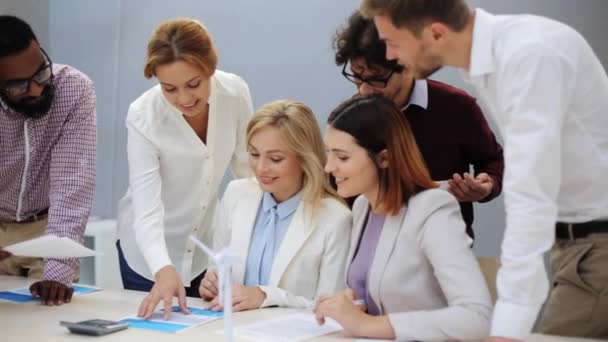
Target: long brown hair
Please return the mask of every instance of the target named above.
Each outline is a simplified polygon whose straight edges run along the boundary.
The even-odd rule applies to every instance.
[[[378,94],[373,94],[366,96],[352,98],[342,103],[329,115],[328,123],[332,128],[342,131],[351,135],[359,146],[365,149],[376,166],[379,179],[378,206],[384,212],[390,215],[397,215],[401,208],[412,196],[421,191],[438,187],[432,179],[417,145],[408,121],[392,101]],[[385,169],[380,167],[377,156],[386,149],[388,165]]]

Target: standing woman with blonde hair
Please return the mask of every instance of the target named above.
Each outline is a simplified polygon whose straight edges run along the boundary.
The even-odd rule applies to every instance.
[[[181,311],[187,312],[185,295],[198,297],[198,287],[207,263],[207,258],[194,247],[188,236],[193,234],[209,244],[212,240],[211,223],[217,200],[220,183],[229,165],[235,177],[244,177],[248,172],[246,161],[245,129],[252,112],[251,98],[247,84],[240,77],[216,69],[218,57],[209,33],[199,21],[184,18],[165,21],[158,26],[149,41],[144,74],[146,78],[156,77],[160,84],[148,90],[131,104],[126,121],[128,137],[129,188],[119,204],[117,245],[123,284],[126,289],[150,292],[139,307],[138,315],[149,318],[160,301],[164,300],[165,318],[170,314],[173,297],[177,296]]]
[[[280,306],[304,308],[312,306],[316,298],[323,294],[331,293],[344,287],[344,269],[351,228],[351,216],[350,211],[329,184],[329,179],[323,169],[326,159],[321,133],[314,115],[311,110],[302,103],[284,100],[265,105],[257,111],[247,127],[247,137],[250,167],[256,178],[231,181],[221,202],[214,228],[214,248],[219,248],[230,245],[240,254],[242,262],[234,266],[233,274],[234,287],[233,294],[234,311],[238,311],[271,306]],[[221,309],[217,296],[217,274],[211,267],[201,283],[200,292],[204,299],[211,301],[213,310]]]

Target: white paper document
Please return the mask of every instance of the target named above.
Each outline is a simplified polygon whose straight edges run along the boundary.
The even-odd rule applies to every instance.
[[[66,237],[59,237],[52,235],[44,235],[44,236],[21,242],[1,248],[6,251],[7,251],[16,256],[48,258],[75,258],[99,255],[100,254]]]
[[[16,303],[27,303],[40,300],[40,297],[34,297],[31,295],[29,287],[25,287],[23,288],[18,288],[5,290],[0,292],[0,301],[6,301]],[[78,295],[96,292],[100,290],[99,288],[85,285],[77,284],[73,284],[71,285],[74,290],[74,295]]]
[[[121,320],[121,322],[127,322],[131,328],[143,329],[168,333],[178,333],[188,329],[220,319],[224,316],[222,312],[213,312],[205,309],[189,307],[190,314],[187,315],[182,313],[179,307],[173,306],[169,320],[164,320],[162,310],[153,313],[150,319],[146,320],[137,316],[131,316]]]
[[[297,313],[278,318],[258,322],[247,325],[241,326],[235,328],[235,335],[252,339],[256,341],[280,342],[287,341],[300,341],[332,333],[342,330],[342,327],[334,320],[327,318],[324,325],[319,326],[312,313]]]

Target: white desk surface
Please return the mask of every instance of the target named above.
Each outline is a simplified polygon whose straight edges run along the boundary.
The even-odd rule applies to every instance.
[[[70,304],[54,307],[43,306],[38,303],[31,303],[19,304],[0,300],[0,338],[3,342],[16,341],[81,341],[85,340],[98,341],[179,341],[184,342],[189,341],[204,342],[223,341],[223,335],[217,332],[223,329],[222,319],[204,325],[175,334],[156,332],[138,329],[130,329],[100,337],[91,337],[69,333],[67,329],[59,325],[59,321],[78,321],[90,319],[102,319],[117,320],[135,314],[140,302],[146,294],[141,292],[122,290],[103,290],[98,292],[75,296]],[[233,316],[235,326],[251,323],[260,320],[267,319],[298,311],[293,309],[271,308],[237,313]],[[24,278],[5,276],[0,276],[0,290],[10,289],[29,286],[32,281]],[[538,335],[533,335],[529,341],[536,342],[590,342],[594,340],[568,338]],[[325,342],[353,340],[341,332],[315,339],[315,341]],[[192,307],[201,307],[202,302],[193,298],[188,298],[188,305]],[[249,341],[244,339],[235,336],[235,341]]]

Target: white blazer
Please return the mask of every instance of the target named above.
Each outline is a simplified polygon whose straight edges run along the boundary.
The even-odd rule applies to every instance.
[[[217,70],[211,78],[210,89],[207,143],[203,143],[183,117],[182,113],[165,99],[159,85],[147,91],[131,104],[126,121],[128,136],[129,188],[119,203],[118,220],[118,235],[125,258],[130,267],[141,275],[151,280],[158,269],[173,264],[185,285],[203,271],[208,263],[206,255],[197,250],[187,238],[191,234],[196,234],[203,242],[212,243],[212,234],[210,228],[215,210],[220,184],[229,164],[235,177],[243,177],[249,174],[246,149],[246,126],[253,112],[251,98],[247,84],[238,76]]]
[[[373,261],[368,276],[368,291],[383,315],[387,315],[396,334],[396,340],[412,341],[479,340],[488,337],[492,307],[490,296],[482,273],[470,247],[470,239],[466,234],[458,203],[452,195],[443,190],[434,189],[424,191],[412,197],[396,216],[387,216],[378,243]],[[364,196],[359,196],[353,206],[353,229],[349,254],[349,267],[360,240],[369,210],[369,203]]]
[[[331,294],[345,286],[344,275],[346,256],[348,252],[352,219],[350,210],[336,199],[325,198],[313,216],[308,205],[303,202],[298,206],[274,259],[268,286],[260,286],[267,296],[261,307],[276,306],[304,308],[311,307],[318,296],[325,294]],[[246,263],[252,234],[263,193],[255,179],[250,178],[232,181],[227,188],[219,208],[214,227],[214,248],[218,249],[229,244],[238,252],[241,261],[233,267],[233,282],[240,284],[244,283]]]

